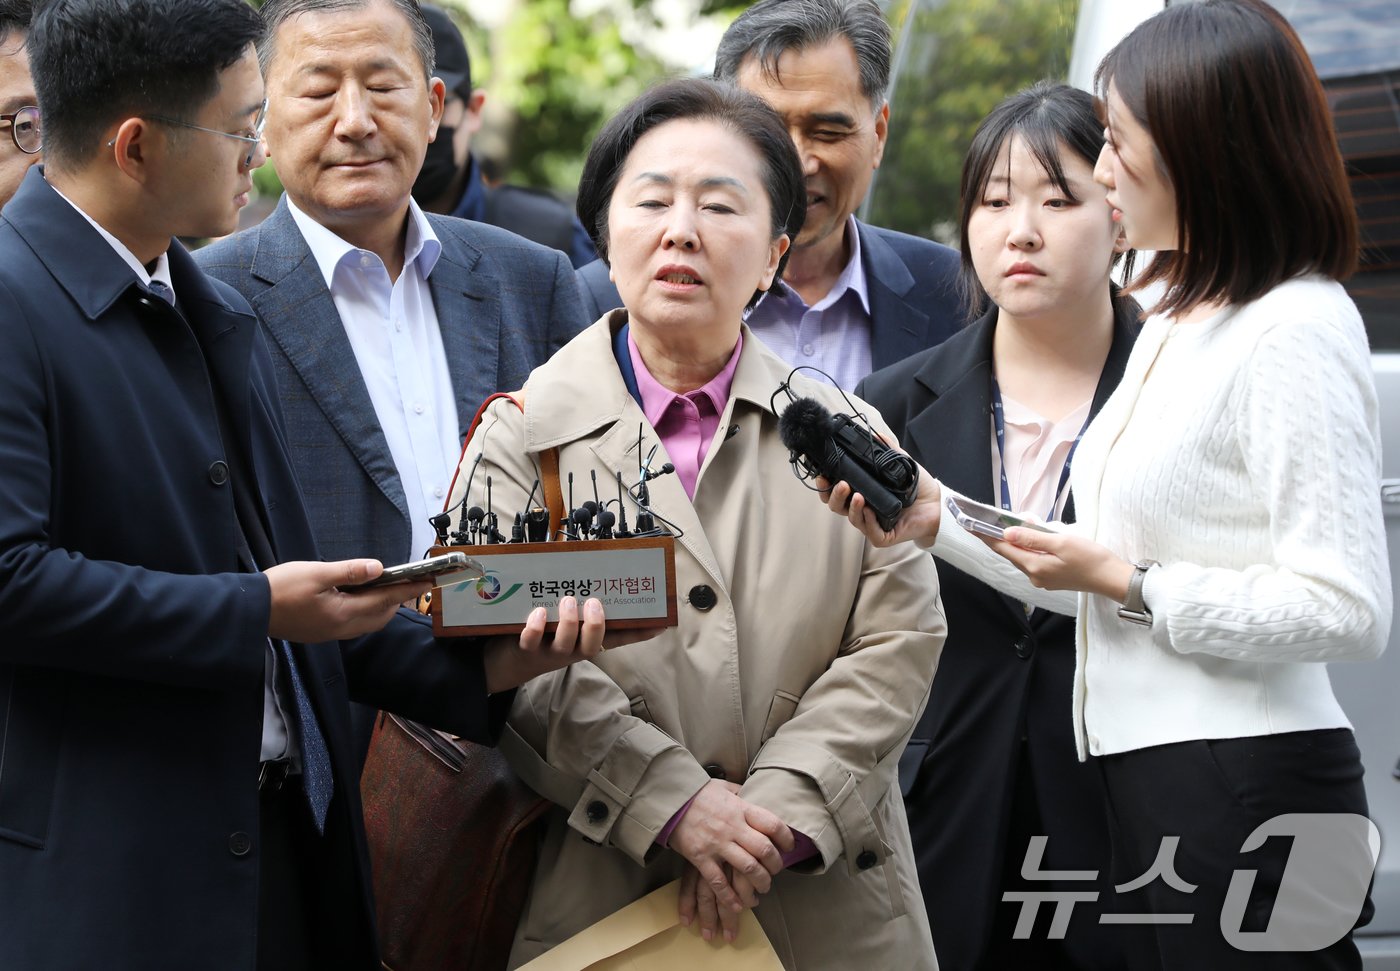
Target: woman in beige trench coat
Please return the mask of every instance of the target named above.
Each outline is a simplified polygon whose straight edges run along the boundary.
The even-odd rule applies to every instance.
[[[552,812],[510,964],[518,966],[657,887],[683,877],[682,916],[697,915],[705,928],[733,927],[732,909],[761,899],[756,916],[787,969],[936,967],[895,773],[897,760],[926,700],[945,634],[932,559],[910,546],[882,551],[824,511],[792,473],[769,400],[791,370],[740,324],[744,308],[775,282],[804,214],[805,191],[797,156],[780,121],[762,101],[714,82],[689,79],[660,85],[623,110],[597,138],[585,168],[579,201],[627,306],[595,323],[530,376],[523,414],[508,402],[494,402],[464,453],[464,464],[481,458],[464,508],[483,503],[486,475],[491,475],[495,510],[521,509],[535,481],[539,454],[557,446],[562,477],[637,482],[639,426],[644,458],[661,440],[624,376],[634,352],[655,386],[682,395],[730,378],[710,444],[688,457],[659,446],[651,468],[671,460],[679,469],[650,482],[652,507],[684,531],[675,546],[680,626],[527,684],[517,696],[502,746],[523,778],[559,805]],[[838,391],[797,375],[792,388],[837,410],[848,410]],[[797,842],[809,855],[785,868],[778,856]],[[465,467],[451,502],[463,498]]]

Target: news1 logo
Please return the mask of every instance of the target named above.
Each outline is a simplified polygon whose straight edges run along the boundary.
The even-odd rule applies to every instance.
[[[1258,871],[1242,868],[1233,871],[1219,919],[1223,938],[1237,950],[1249,952],[1314,952],[1331,946],[1352,930],[1364,907],[1380,849],[1380,833],[1369,818],[1354,814],[1284,814],[1262,823],[1244,840],[1239,852],[1245,854],[1260,849],[1269,838],[1293,840],[1265,931],[1247,931],[1243,929]],[[1099,891],[1089,890],[1018,890],[1004,892],[1001,900],[1022,904],[1012,938],[1029,939],[1041,904],[1054,904],[1048,938],[1064,939],[1075,903],[1096,902]],[[1154,861],[1142,875],[1113,888],[1117,894],[1131,893],[1159,880],[1180,893],[1190,894],[1198,888],[1177,874],[1174,860],[1180,837],[1163,837]],[[1031,839],[1020,871],[1027,881],[1094,881],[1099,871],[1040,869],[1048,837],[1036,836]],[[1191,913],[1132,913],[1103,912],[1098,919],[1100,924],[1139,925],[1190,924],[1197,917]]]

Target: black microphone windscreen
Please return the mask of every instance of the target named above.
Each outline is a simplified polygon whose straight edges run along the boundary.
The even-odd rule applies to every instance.
[[[584,508],[579,508],[574,510],[570,518],[572,522],[582,525],[586,525],[590,523],[593,517],[591,513]]]
[[[591,517],[598,514],[599,504],[593,500],[589,500],[584,502],[580,508],[587,511]]]
[[[675,472],[675,467],[672,463],[668,462],[661,467],[659,474],[670,474]]]
[[[598,512],[597,523],[600,529],[610,529],[616,524],[616,516],[609,510],[605,509]]]
[[[832,419],[831,413],[819,401],[804,397],[793,400],[779,418],[779,433],[781,441],[792,452],[806,456],[815,457],[824,455]]]
[[[478,523],[486,516],[484,510],[478,506],[471,506],[467,513],[467,518],[469,522]]]

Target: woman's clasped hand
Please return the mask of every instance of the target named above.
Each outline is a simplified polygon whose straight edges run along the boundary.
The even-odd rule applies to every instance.
[[[713,779],[697,793],[672,833],[668,844],[690,863],[681,877],[680,918],[688,927],[696,918],[707,941],[722,929],[726,941],[737,936],[739,912],[759,905],[759,895],[770,890],[773,878],[784,869],[783,854],[793,851],[795,843],[791,829],[770,811],[743,800],[739,784]]]

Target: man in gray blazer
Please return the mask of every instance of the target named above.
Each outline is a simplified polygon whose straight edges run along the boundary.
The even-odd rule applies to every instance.
[[[360,5],[327,9],[315,0],[267,0],[262,9],[266,27],[259,50],[269,99],[266,141],[287,192],[265,222],[196,253],[204,271],[238,289],[254,307],[268,334],[292,451],[320,551],[331,560],[372,555],[388,565],[420,556],[433,539],[428,517],[441,511],[465,432],[482,401],[494,391],[519,389],[529,373],[586,324],[570,264],[564,255],[490,226],[423,213],[409,195],[443,111],[445,86],[433,73],[432,37],[414,0],[370,0]]]
[[[889,122],[890,29],[876,0],[759,0],[738,16],[719,41],[714,74],[768,101],[784,120],[798,148],[807,182],[807,218],[792,248],[782,287],[767,294],[746,320],[756,335],[790,364],[819,367],[847,391],[868,374],[942,341],[959,330],[967,318],[956,286],[960,260],[955,250],[928,240],[863,223],[855,217],[883,155]],[[622,303],[601,259],[577,271],[587,310],[593,319]]]

